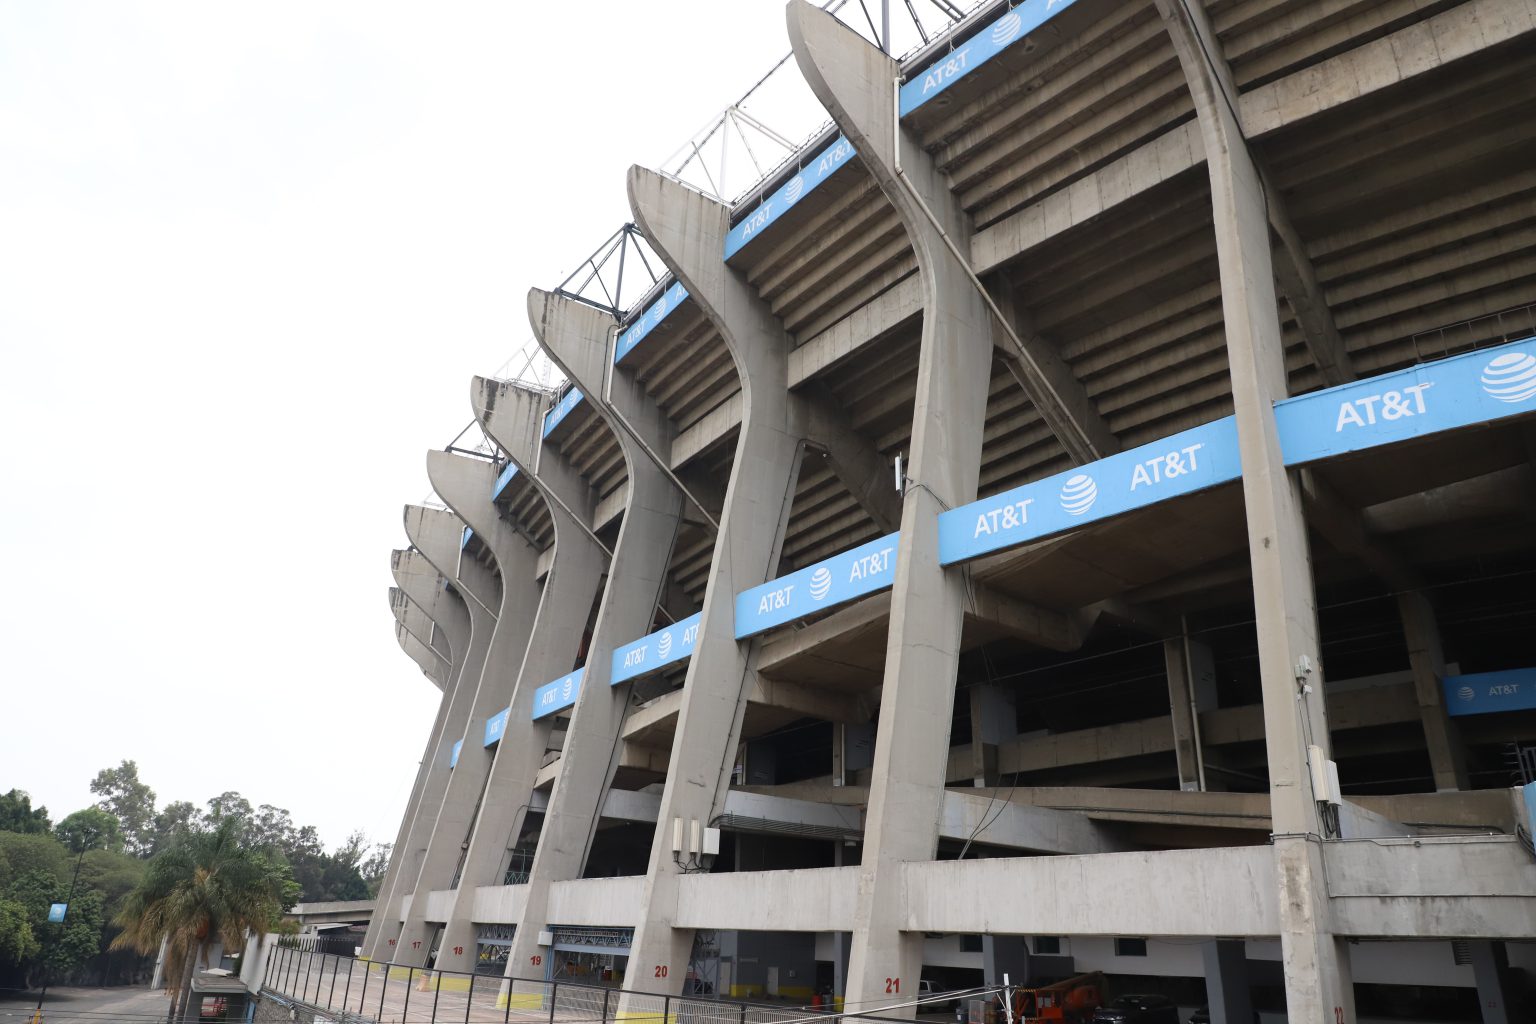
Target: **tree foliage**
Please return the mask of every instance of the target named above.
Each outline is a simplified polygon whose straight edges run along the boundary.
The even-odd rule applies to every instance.
[[[51,828],[47,809],[41,806],[32,809],[30,795],[18,789],[13,789],[0,796],[0,831],[31,834],[48,832]]]
[[[155,821],[155,792],[139,779],[136,761],[123,760],[117,768],[102,769],[90,784],[90,791],[100,797],[97,806],[117,819],[126,846],[132,853],[147,854],[152,845]]]
[[[111,814],[97,807],[88,807],[70,814],[55,826],[54,834],[66,847],[75,852],[99,849],[120,850],[124,843],[118,819]]]
[[[228,949],[240,949],[247,931],[264,932],[276,925],[293,898],[294,888],[287,866],[247,840],[243,820],[228,815],[210,830],[188,833],[149,863],[144,879],[127,897],[115,921],[123,930],[113,945],[150,953],[165,939],[169,964],[167,978],[180,978],[176,1006],[182,1007],[185,1019],[194,1019],[190,996],[192,974],[199,955],[205,955],[210,940],[220,939]]]

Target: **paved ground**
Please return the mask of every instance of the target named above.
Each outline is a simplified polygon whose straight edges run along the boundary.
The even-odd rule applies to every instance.
[[[49,988],[43,1007],[44,1024],[107,1024],[112,1021],[130,1024],[164,1021],[170,1002],[165,993],[141,988],[118,987],[114,988]],[[0,993],[0,1024],[22,1024],[31,1020],[37,1001],[37,993]]]

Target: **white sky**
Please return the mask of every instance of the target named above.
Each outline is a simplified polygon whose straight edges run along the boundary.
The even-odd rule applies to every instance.
[[[225,789],[287,808],[332,846],[357,827],[377,841],[393,841],[438,695],[397,646],[386,598],[389,549],[405,545],[400,507],[426,495],[425,449],[444,446],[470,418],[469,376],[494,371],[527,337],[525,289],[553,286],[628,216],[622,176],[630,163],[658,164],[788,49],[781,0],[590,0],[584,3],[52,3],[0,0],[0,555],[7,571],[0,597],[0,789],[25,788],[57,818],[93,801],[87,784],[99,769],[133,758],[160,799],[202,802]]]

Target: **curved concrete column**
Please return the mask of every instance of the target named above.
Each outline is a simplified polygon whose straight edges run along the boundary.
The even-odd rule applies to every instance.
[[[369,959],[391,960],[397,942],[403,898],[411,889],[426,841],[420,830],[427,815],[422,806],[433,807],[427,794],[432,783],[448,773],[452,745],[463,732],[451,729],[450,718],[468,654],[471,628],[468,610],[463,600],[418,550],[396,550],[391,553],[391,568],[398,590],[432,624],[434,638],[440,634],[451,655],[448,682],[430,733],[425,753],[379,892],[375,913],[363,941],[363,955]]]
[[[436,653],[422,643],[406,629],[403,623],[396,622],[396,637],[401,649],[421,670],[424,676],[441,692],[444,688],[446,675],[442,670],[443,664]]]
[[[1211,61],[1222,50],[1200,4],[1156,3],[1187,79],[1205,145],[1212,200],[1228,357],[1243,476],[1242,483],[1250,549],[1281,924],[1282,954],[1290,1021],[1355,1020],[1348,943],[1335,935],[1318,837],[1330,834],[1311,785],[1307,747],[1315,743],[1331,758],[1308,539],[1299,484],[1282,460],[1273,403],[1289,396],[1264,183],[1232,110],[1237,91],[1224,65]],[[1348,367],[1341,345],[1336,358],[1319,360]]]
[[[647,992],[677,992],[683,983],[693,938],[691,930],[673,928],[680,868],[673,860],[671,841],[673,818],[707,824],[721,812],[729,787],[747,697],[753,688],[759,642],[737,642],[734,633],[734,595],[775,576],[803,449],[787,386],[788,339],[760,296],[721,260],[730,217],[727,208],[658,174],[636,167],[628,173],[630,206],[645,236],[719,331],[735,363],[741,381],[742,419],[705,593],[697,642],[688,670],[644,890],[641,918],[634,936],[627,985]],[[620,1013],[644,1011],[625,996]]]
[[[409,505],[403,511],[405,532],[415,548],[462,595],[471,625],[466,654],[447,714],[444,736],[448,751],[458,740],[468,747],[473,739],[475,702],[485,661],[497,623],[494,609],[498,600],[495,576],[486,566],[460,555],[464,521],[448,510]],[[401,876],[400,893],[416,893],[389,960],[415,967],[425,963],[430,944],[422,922],[433,881],[443,874],[444,847],[452,844],[448,859],[452,862],[463,839],[464,826],[451,809],[445,819],[443,813],[457,770],[449,764],[451,753],[444,756],[438,770],[428,775],[408,847],[417,857],[413,871]]]
[[[422,610],[407,598],[404,592],[397,587],[389,588],[391,609],[398,623],[433,660],[438,669],[437,683],[440,689],[445,688],[451,675],[452,661],[451,651],[445,633],[435,627]]]
[[[923,292],[924,309],[908,478],[891,602],[884,679],[865,833],[865,842],[845,1000],[865,1011],[909,998],[888,993],[887,979],[901,979],[914,992],[922,961],[922,934],[903,932],[902,864],[935,857],[948,751],[949,730],[932,728],[952,715],[966,593],[964,573],[940,568],[937,553],[938,514],[975,499],[993,351],[992,322],[984,300],[922,207],[926,204],[950,238],[969,238],[969,227],[942,174],[906,132],[894,133],[896,63],[817,8],[794,0],[787,13],[790,40],[802,73],[896,209],[915,250]],[[918,204],[897,177],[897,144],[903,171],[923,202]],[[911,1005],[895,1011],[911,1017]]]
[[[509,706],[542,592],[536,578],[538,551],[502,519],[491,499],[497,472],[494,462],[430,450],[426,465],[434,491],[491,551],[501,573],[495,620],[479,678],[475,682],[457,766],[450,775],[415,888],[420,894],[454,887],[477,812],[484,798],[494,756],[483,740],[483,722]],[[424,965],[431,951],[432,925],[426,918],[427,900],[414,900],[402,930],[395,961],[412,966]],[[463,576],[480,567],[464,554],[461,543],[454,552]]]
[[[683,495],[616,420],[613,408],[602,400],[611,320],[589,306],[533,289],[528,295],[529,317],[540,344],[588,398],[617,438],[626,466],[628,486],[624,512],[589,649],[583,684],[570,720],[540,839],[526,886],[526,900],[508,960],[509,975],[540,975],[530,958],[549,954],[538,945],[539,933],[548,928],[549,885],[582,877],[604,798],[610,787],[621,749],[619,738],[632,686],[611,686],[613,650],[653,631],[681,518]],[[664,454],[670,446],[669,425],[650,400],[648,408],[633,394],[639,387],[623,386],[635,430],[653,450]]]
[[[475,887],[502,883],[510,851],[523,830],[531,790],[549,744],[554,718],[532,720],[536,689],[575,669],[607,555],[590,533],[595,499],[590,488],[559,455],[541,444],[547,396],[510,384],[475,377],[471,387],[472,404],[483,430],[503,449],[549,507],[554,534],[554,550],[528,644],[509,703],[509,711],[451,905],[437,963],[442,970],[472,970],[477,952],[472,912]]]

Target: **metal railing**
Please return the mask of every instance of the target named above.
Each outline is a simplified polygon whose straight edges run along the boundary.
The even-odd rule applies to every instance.
[[[731,1000],[646,993],[573,982],[487,976],[373,962],[318,950],[308,943],[286,936],[269,950],[261,990],[347,1020],[372,1021],[381,1024],[509,1024],[514,1021],[554,1024],[606,1024],[617,1020],[621,1001],[625,1002],[624,1024],[798,1024],[828,1015],[802,1006],[774,1006]],[[877,1023],[894,1019],[859,1013],[846,1015]]]

